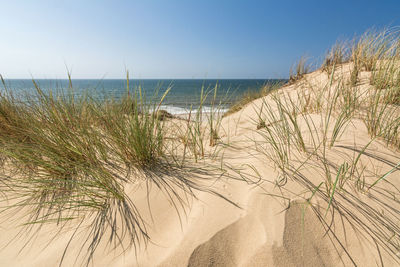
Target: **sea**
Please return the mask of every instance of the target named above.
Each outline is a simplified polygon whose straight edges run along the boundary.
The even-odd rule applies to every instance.
[[[181,114],[188,113],[190,109],[197,110],[203,98],[203,101],[201,105],[204,113],[216,106],[223,112],[229,109],[230,105],[239,99],[242,95],[248,91],[257,91],[264,85],[287,82],[286,80],[278,79],[174,79],[131,79],[129,82],[129,91],[132,93],[140,91],[147,101],[158,103],[166,91],[169,90],[162,102],[160,109],[163,109],[173,114]],[[71,79],[72,88],[69,79],[37,79],[35,82],[43,92],[71,92],[76,95],[90,94],[93,98],[101,100],[106,99],[111,97],[117,99],[126,94],[128,88],[126,79]],[[23,99],[28,95],[34,94],[36,91],[33,81],[29,79],[5,79],[4,84],[0,84],[0,90],[4,90],[5,88],[15,96]]]

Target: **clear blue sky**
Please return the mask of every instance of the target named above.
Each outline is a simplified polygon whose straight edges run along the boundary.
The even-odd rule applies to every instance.
[[[176,0],[110,1],[40,1],[0,1],[0,73],[7,78],[66,78],[66,65],[72,72],[73,78],[123,78],[127,68],[133,78],[278,78],[287,77],[290,66],[304,53],[314,59],[319,59],[338,38],[351,38],[374,26],[378,28],[400,25],[400,1],[315,0],[281,1],[252,1],[216,0],[180,1]]]

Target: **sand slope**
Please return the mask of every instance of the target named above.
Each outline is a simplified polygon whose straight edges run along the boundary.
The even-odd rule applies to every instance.
[[[258,99],[239,112],[223,119],[221,130],[222,141],[229,142],[232,146],[224,151],[224,164],[243,168],[243,173],[253,174],[250,179],[255,179],[253,168],[257,169],[264,182],[255,184],[240,180],[236,172],[231,171],[231,175],[239,180],[223,178],[209,184],[215,190],[237,204],[239,208],[220,198],[206,192],[196,192],[197,199],[193,198],[189,199],[185,211],[176,212],[166,195],[154,186],[148,196],[146,186],[142,185],[129,189],[133,200],[146,221],[151,241],[147,246],[138,249],[138,254],[132,247],[124,252],[120,249],[112,250],[104,244],[98,248],[90,265],[101,266],[234,266],[379,266],[383,263],[387,266],[396,266],[396,260],[383,250],[378,252],[375,244],[346,221],[337,216],[332,219],[329,214],[326,220],[331,224],[325,225],[301,196],[281,191],[275,184],[278,173],[263,155],[254,150],[254,140],[261,137],[255,132],[257,113],[263,100]],[[54,225],[46,226],[23,248],[26,241],[25,235],[15,238],[21,228],[15,227],[19,224],[18,217],[11,220],[4,214],[0,223],[0,266],[57,266],[74,229],[65,229],[52,240],[57,229]],[[355,120],[352,127],[343,135],[340,143],[343,147],[353,144],[356,138],[358,144],[368,143],[368,132],[360,121]],[[318,71],[307,76],[306,83],[290,85],[282,89],[281,93],[290,93],[295,99],[297,90],[308,86],[317,87],[327,83],[328,78],[325,73]],[[392,161],[398,160],[397,155],[377,141],[372,146],[376,152],[377,157],[371,157],[369,164],[382,169],[388,169],[381,159]],[[76,261],[81,250],[79,236],[77,232],[78,238],[71,243],[63,261],[63,266],[81,265],[82,261]],[[332,158],[343,157],[351,152],[339,147],[332,152]],[[329,228],[333,230],[342,243],[338,242],[332,234],[327,234]],[[294,184],[288,184],[293,193],[300,189]],[[343,75],[349,72],[349,66],[344,66],[341,70]],[[326,209],[326,203],[321,202],[320,210]],[[315,124],[319,123],[320,117],[315,115]],[[288,197],[283,200],[273,194]],[[263,101],[269,101],[267,96]]]

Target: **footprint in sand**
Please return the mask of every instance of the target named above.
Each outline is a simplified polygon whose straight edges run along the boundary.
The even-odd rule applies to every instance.
[[[304,210],[303,205],[298,204],[294,204],[285,212],[285,224],[283,234],[283,241],[282,246],[270,245],[267,241],[267,231],[268,223],[265,219],[252,215],[247,215],[226,227],[218,232],[210,239],[196,248],[191,255],[189,259],[188,266],[194,267],[215,266],[246,266],[250,267],[263,266],[333,266],[332,250],[333,248],[326,236],[324,239],[324,232],[316,216],[308,209]]]

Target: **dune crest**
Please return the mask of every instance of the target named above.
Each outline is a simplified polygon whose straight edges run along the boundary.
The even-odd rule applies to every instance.
[[[235,108],[235,112],[223,117],[219,114],[198,112],[179,119],[166,117],[161,121],[142,110],[141,101],[128,95],[125,103],[110,103],[110,107],[84,106],[79,112],[86,120],[70,121],[70,112],[76,112],[75,106],[61,102],[61,116],[54,107],[58,100],[42,97],[54,119],[47,130],[42,131],[42,116],[33,124],[38,134],[33,136],[41,141],[53,140],[53,132],[65,118],[74,126],[83,128],[82,137],[96,137],[97,143],[85,142],[68,127],[61,128],[60,133],[69,132],[65,140],[73,140],[75,146],[67,151],[72,160],[64,162],[64,168],[58,168],[65,149],[61,144],[55,153],[52,145],[40,151],[48,155],[37,162],[39,171],[15,181],[5,174],[4,184],[20,188],[20,183],[34,180],[40,201],[26,204],[14,214],[12,208],[19,207],[15,195],[31,196],[11,189],[2,195],[5,207],[0,224],[0,266],[53,266],[60,265],[193,267],[208,266],[246,267],[259,266],[398,266],[400,262],[400,173],[400,133],[400,93],[399,49],[390,32],[367,34],[351,47],[335,46],[319,70],[308,73],[304,61],[300,61],[296,74],[291,74],[289,83],[273,91],[262,91],[261,97]],[[25,156],[32,161],[36,158],[36,149],[43,148],[25,136],[29,131],[8,136],[24,144],[22,158],[13,158],[14,162],[27,164]],[[65,207],[73,209],[72,215],[82,219],[78,228],[76,218],[53,218],[62,215]],[[29,204],[39,209],[26,226],[22,217],[30,215]],[[57,222],[42,225],[40,215]],[[15,116],[28,124],[31,119],[20,115],[15,111]],[[92,166],[96,166],[101,172],[92,175]],[[8,154],[20,156],[12,147]],[[87,111],[89,107],[98,112],[94,115]],[[87,156],[93,156],[91,165],[87,163]],[[80,209],[82,202],[90,212]],[[28,194],[31,187],[21,186]],[[53,213],[53,205],[62,211]],[[69,206],[71,196],[77,201]],[[41,107],[33,110],[42,115]],[[109,133],[105,143],[103,132]],[[18,127],[11,125],[7,132]],[[53,187],[46,187],[51,179]],[[119,160],[117,165],[110,158]],[[94,157],[100,151],[102,157]],[[126,146],[127,139],[132,146]]]

